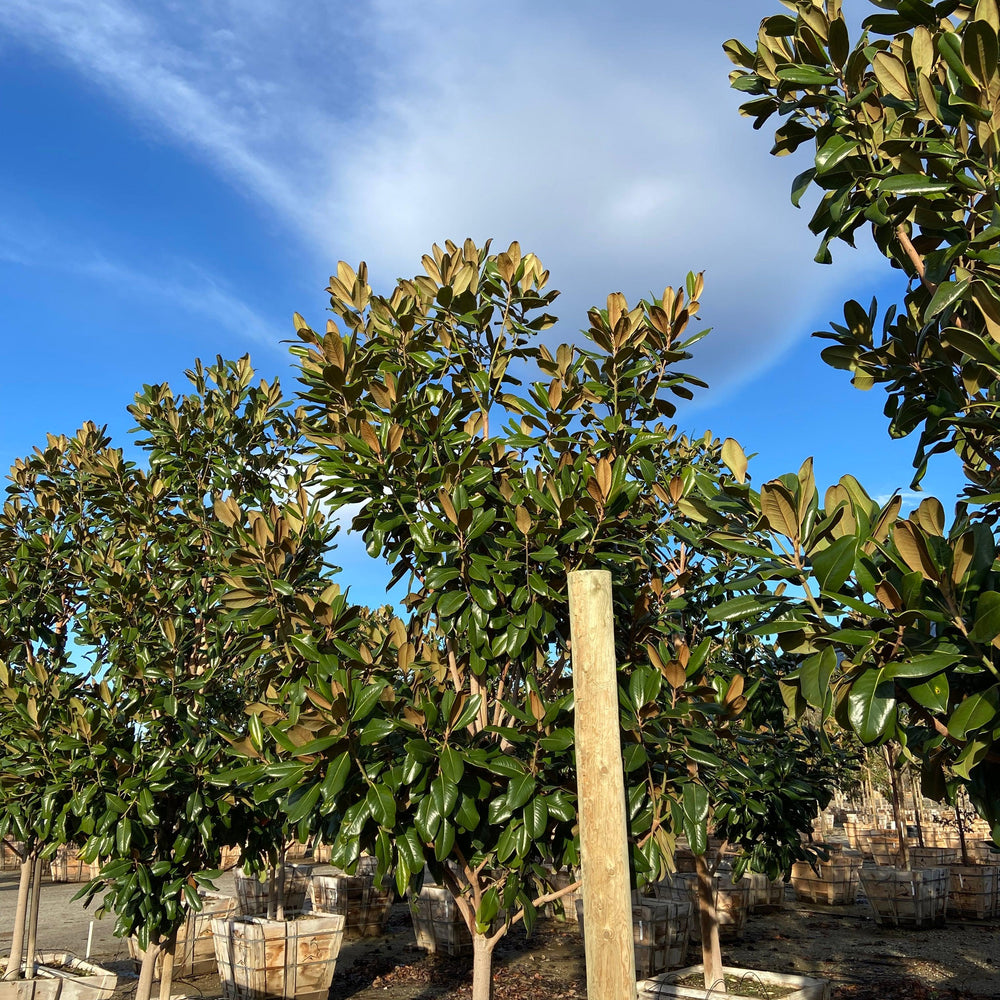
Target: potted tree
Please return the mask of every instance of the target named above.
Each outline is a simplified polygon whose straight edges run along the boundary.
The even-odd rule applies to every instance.
[[[309,807],[337,822],[331,861],[348,868],[366,846],[386,870],[394,864],[399,890],[420,887],[424,866],[452,895],[473,940],[475,997],[489,996],[491,950],[512,924],[533,922],[537,907],[575,888],[573,883],[551,892],[545,862],[567,867],[577,862],[566,615],[564,582],[567,569],[606,564],[616,569],[627,736],[626,763],[632,785],[634,864],[641,879],[660,877],[677,836],[663,782],[686,777],[698,743],[677,732],[663,671],[651,665],[646,646],[651,628],[686,606],[687,544],[699,542],[701,477],[719,477],[723,446],[709,435],[692,441],[661,422],[675,411],[670,395],[689,397],[692,379],[673,370],[697,336],[681,339],[698,306],[701,279],[630,309],[620,294],[590,313],[592,349],[560,348],[555,354],[532,344],[533,335],[552,321],[541,311],[553,300],[542,265],[515,244],[496,256],[468,241],[462,248],[450,243],[424,258],[425,273],[400,284],[388,298],[372,294],[365,271],[341,264],[330,285],[331,302],[347,334],[332,322],[323,336],[298,319],[308,433],[330,507],[360,506],[353,527],[393,566],[393,580],[409,579],[411,620],[391,626],[387,644],[322,645],[302,651],[306,681],[278,690],[261,713],[288,760],[273,771],[295,788],[296,816]],[[713,639],[690,649],[679,617],[669,630],[683,648],[699,703],[708,714],[737,716],[743,707],[735,681],[722,692],[697,683]],[[516,366],[534,362],[547,379],[517,394]],[[303,719],[330,744],[296,745]],[[259,584],[252,614],[270,614],[275,599]],[[496,426],[503,411],[515,415],[510,425]],[[724,557],[733,566],[743,557],[730,550]]]
[[[200,890],[210,890],[223,847],[239,845],[251,853],[280,834],[257,809],[251,786],[234,776],[232,748],[222,735],[246,729],[245,707],[260,680],[249,662],[234,670],[239,623],[222,599],[232,551],[234,525],[265,525],[276,504],[307,505],[295,456],[298,446],[295,424],[276,385],[255,381],[247,358],[190,370],[193,392],[176,397],[166,385],[146,386],[129,409],[137,424],[139,453],[149,460],[145,468],[111,452],[94,462],[82,493],[89,532],[88,588],[76,632],[93,651],[95,667],[120,704],[135,743],[112,762],[94,759],[91,798],[83,822],[87,857],[105,859],[100,875],[86,887],[88,900],[103,891],[103,908],[116,912],[116,934],[135,937],[143,956],[139,1000],[148,998],[159,954],[163,954],[160,994],[169,997],[178,928],[205,904]],[[281,577],[301,569],[291,560],[276,568],[277,587],[292,589]]]

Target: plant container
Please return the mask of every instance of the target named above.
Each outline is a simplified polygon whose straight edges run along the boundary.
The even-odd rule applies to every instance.
[[[720,939],[737,939],[742,937],[750,905],[750,882],[745,877],[734,884],[729,877],[716,875],[713,879],[715,906],[718,918]],[[690,938],[695,941],[701,941],[697,876],[693,874],[675,873],[662,882],[652,884],[646,891],[657,898],[691,903],[693,915]]]
[[[326,915],[303,915],[291,920],[269,920],[265,918],[242,916],[229,919],[213,919],[211,924],[223,998],[230,1000],[327,1000],[343,938],[344,918],[339,914]]]
[[[236,873],[235,880],[240,915],[257,916],[268,913],[269,889],[266,873],[262,875],[263,881],[258,877],[244,873]],[[279,872],[277,878],[284,878],[283,899],[286,913],[301,912],[304,908],[311,876],[311,867],[299,865],[284,865],[283,874]]]
[[[883,867],[874,869],[863,869],[860,873],[861,886],[874,911],[876,922],[882,926],[917,928],[940,926],[944,924],[949,890],[950,874],[948,868],[933,868],[914,871]]]
[[[577,901],[582,899],[582,887],[579,886],[558,899],[544,904],[541,915],[574,924],[578,923]],[[550,865],[545,865],[547,883],[552,891],[559,891],[580,880],[581,876],[579,868],[569,869],[557,869]]]
[[[0,1000],[109,1000],[117,987],[117,975],[99,966],[79,959],[67,953],[39,953],[36,959],[35,978],[0,982]]]
[[[452,956],[471,954],[473,947],[471,936],[452,893],[444,887],[425,885],[416,896],[410,895],[409,904],[417,946],[429,952],[446,954]]]
[[[58,848],[50,864],[50,873],[53,882],[70,883],[88,882],[100,872],[100,863],[88,863],[83,861],[77,848],[64,846]]]
[[[700,964],[639,981],[637,985],[637,1000],[658,1000],[662,998],[683,998],[693,1000],[738,1000],[745,997],[775,997],[781,1000],[831,1000],[831,983],[824,979],[772,972],[749,970],[723,966],[723,972],[726,978],[726,990],[718,989],[707,992],[703,986],[703,966]],[[679,985],[679,981],[698,980],[697,985]],[[746,982],[749,988],[746,992],[740,992],[740,984]]]
[[[325,875],[312,877],[310,892],[314,911],[324,913],[339,913],[345,917],[345,936],[350,937],[374,937],[383,934],[388,921],[394,895],[393,888],[389,885],[381,889],[376,887],[373,875]]]
[[[690,902],[649,898],[633,893],[632,917],[636,975],[646,978],[683,964],[686,959],[691,928],[693,923],[693,910]],[[585,936],[586,930],[583,899],[577,901],[578,920]]]
[[[817,860],[815,869],[809,862],[801,861],[794,864],[791,871],[791,883],[798,898],[833,905],[849,905],[854,903],[857,896],[862,859],[861,855],[853,852],[842,852],[831,856],[828,861]]]
[[[911,847],[908,852],[910,868],[915,870],[936,867],[946,867],[959,862],[958,851],[952,848],[942,847]]]
[[[16,871],[20,869],[23,859],[24,846],[21,842],[4,839],[0,843],[0,871]]]
[[[949,866],[950,878],[947,905],[947,915],[958,918],[986,920],[1000,915],[1000,901],[997,896],[1000,891],[1000,865],[973,865],[967,866],[954,864]]]
[[[969,839],[966,844],[969,861],[975,864],[1000,864],[1000,849],[991,839],[979,839],[975,840]],[[956,853],[956,863],[961,863],[960,849]]]
[[[237,901],[234,897],[203,891],[199,893],[203,908],[198,912],[189,909],[186,921],[179,927],[175,946],[174,975],[178,977],[190,977],[210,974],[218,970],[213,939],[212,920],[218,918],[223,919],[236,916]],[[139,947],[137,939],[133,936],[129,940],[129,951],[138,968],[146,952]],[[159,978],[162,966],[162,955],[159,955],[154,966],[154,976]]]
[[[898,863],[899,855],[899,839],[896,833],[891,831],[868,835],[865,853],[869,853],[877,866],[893,867]]]

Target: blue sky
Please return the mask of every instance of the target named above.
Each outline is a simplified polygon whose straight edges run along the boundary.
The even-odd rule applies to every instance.
[[[685,429],[735,437],[759,457],[750,468],[759,483],[813,456],[823,485],[850,470],[877,496],[909,484],[912,443],[887,440],[878,392],[862,394],[822,364],[812,331],[837,318],[843,298],[898,298],[899,280],[870,250],[835,249],[834,267],[815,265],[806,214],[788,203],[789,183],[802,161],[768,157],[769,139],[739,118],[721,45],[728,36],[751,38],[761,17],[779,10],[777,0],[716,0],[707,19],[704,4],[638,2],[618,7],[590,0],[540,5],[514,0],[501,8],[440,0],[419,5],[390,0],[286,5],[265,0],[6,0],[0,7],[0,119],[6,154],[0,161],[0,452],[3,469],[52,432],[71,433],[84,419],[107,425],[122,444],[129,421],[124,409],[141,383],[168,381],[177,387],[195,357],[251,355],[261,374],[291,381],[285,345],[294,310],[320,325],[327,303],[322,290],[338,259],[368,261],[376,287],[416,270],[421,252],[446,238],[517,240],[540,255],[559,289],[560,338],[574,338],[589,305],[620,289],[631,299],[682,281],[689,269],[707,272],[702,314],[716,332],[699,346],[697,369],[713,387],[677,418]],[[358,545],[347,542],[340,556],[358,598],[378,601],[379,589]],[[959,488],[956,462],[945,456],[927,477],[928,489],[948,498]]]

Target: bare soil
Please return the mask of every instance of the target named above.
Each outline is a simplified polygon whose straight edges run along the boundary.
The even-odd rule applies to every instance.
[[[847,907],[794,902],[790,889],[783,908],[751,915],[743,940],[722,943],[727,966],[825,977],[833,981],[833,1000],[957,1000],[1000,996],[1000,922],[953,922],[942,928],[919,932],[877,928],[866,902]],[[415,947],[407,906],[396,903],[385,936],[344,943],[330,995],[331,1000],[470,1000],[470,959],[428,955]],[[495,955],[495,1000],[586,999],[583,941],[575,924],[542,920],[529,938],[517,927],[500,944]],[[84,959],[93,913],[71,899],[80,886],[44,883],[38,948],[47,952],[65,951]],[[94,922],[90,959],[119,973],[123,1000],[134,990],[136,978],[126,943],[113,937],[111,917]],[[0,953],[10,941],[17,884],[15,873],[1,873],[0,878]],[[217,977],[175,981],[174,996],[213,998],[221,996]],[[232,875],[220,880],[219,891],[233,892]],[[692,965],[700,960],[700,953],[691,952]]]

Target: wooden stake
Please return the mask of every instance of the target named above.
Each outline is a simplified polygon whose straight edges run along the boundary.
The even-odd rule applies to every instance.
[[[568,577],[572,661],[575,703],[575,730],[587,987],[588,996],[600,1000],[636,1000],[636,980],[632,924],[627,822],[621,749],[617,677],[610,572],[597,570],[571,572]]]

